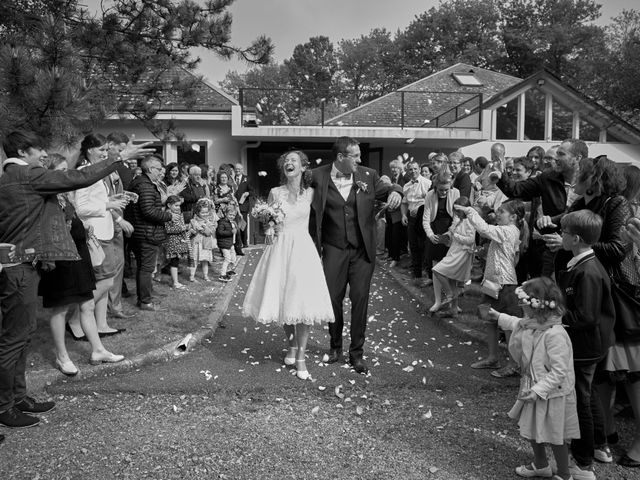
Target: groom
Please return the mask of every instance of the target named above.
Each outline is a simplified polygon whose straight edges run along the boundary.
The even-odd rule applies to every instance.
[[[376,248],[374,210],[374,201],[379,200],[386,201],[390,210],[399,207],[403,193],[399,186],[383,183],[375,170],[361,166],[359,141],[349,137],[339,137],[333,145],[333,163],[313,170],[313,186],[315,190],[312,205],[312,216],[310,222],[311,234],[319,248],[336,321],[328,325],[331,339],[328,363],[338,362],[342,358],[343,302],[348,284],[350,288],[349,296],[352,304],[350,337],[349,362],[357,373],[367,374],[368,368],[362,357],[366,326],[370,285],[375,263]]]

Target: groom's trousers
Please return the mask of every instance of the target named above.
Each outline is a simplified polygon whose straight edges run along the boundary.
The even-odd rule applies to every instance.
[[[322,260],[335,318],[335,323],[329,323],[329,330],[331,339],[330,348],[342,351],[342,333],[344,325],[343,306],[347,285],[349,285],[349,297],[352,305],[350,333],[351,339],[349,354],[351,359],[362,359],[367,319],[367,311],[371,280],[375,264],[368,261],[364,248],[355,248],[348,246],[343,249],[324,243]]]

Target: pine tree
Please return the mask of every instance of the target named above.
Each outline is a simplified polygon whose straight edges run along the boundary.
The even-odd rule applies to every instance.
[[[78,0],[4,0],[0,5],[0,135],[16,128],[25,128],[37,132],[50,144],[70,145],[110,115],[126,112],[139,119],[158,137],[172,134],[174,128],[170,122],[161,122],[155,119],[157,112],[177,97],[186,103],[193,102],[200,78],[192,75],[168,75],[176,69],[194,70],[200,60],[191,54],[194,47],[206,47],[225,59],[237,55],[249,62],[264,63],[270,59],[273,48],[268,37],[258,37],[248,48],[239,48],[230,43],[232,18],[227,10],[234,0],[207,0],[203,6],[189,0],[115,0],[104,2],[101,13],[93,14],[81,6]]]

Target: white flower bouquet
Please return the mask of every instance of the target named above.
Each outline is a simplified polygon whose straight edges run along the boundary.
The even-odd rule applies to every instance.
[[[265,227],[265,235],[272,238],[275,234],[275,227],[283,223],[285,216],[280,204],[270,204],[262,200],[258,200],[251,211],[251,216],[261,222]]]

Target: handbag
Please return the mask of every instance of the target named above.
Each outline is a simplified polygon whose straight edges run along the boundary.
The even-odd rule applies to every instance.
[[[499,297],[500,292],[502,288],[502,285],[496,282],[484,278],[481,284],[481,291],[485,294],[497,300]]]
[[[615,318],[614,331],[617,341],[636,340],[640,340],[640,298],[638,295],[637,287],[628,283],[620,282],[612,278],[611,283],[611,294],[615,309]]]
[[[91,259],[92,266],[96,267],[102,265],[105,259],[105,254],[102,246],[96,236],[92,234],[87,236],[87,245]]]
[[[235,221],[236,221],[237,226],[240,231],[244,231],[246,229],[247,225],[247,223],[242,216],[238,216]]]

